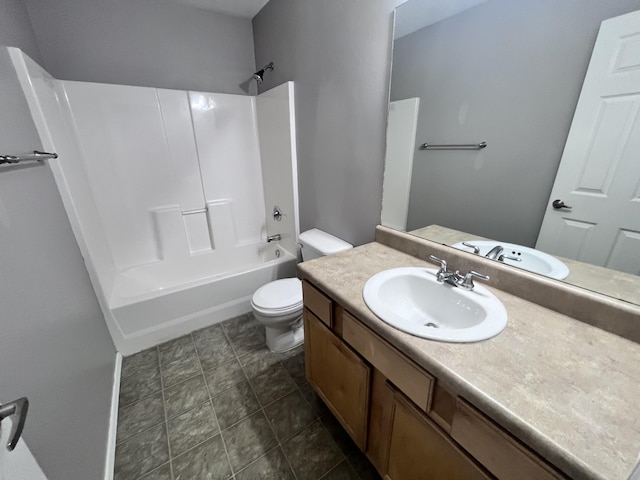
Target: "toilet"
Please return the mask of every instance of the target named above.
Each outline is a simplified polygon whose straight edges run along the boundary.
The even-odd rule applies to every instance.
[[[266,340],[267,347],[274,352],[284,352],[290,350],[303,343],[304,335],[302,316],[303,305],[302,282],[297,278],[287,278],[271,282],[259,288],[252,297],[251,304],[255,318],[260,323],[265,326]],[[299,241],[302,247],[302,259],[306,261],[354,248],[352,245],[332,235],[318,229],[311,229],[300,234]]]

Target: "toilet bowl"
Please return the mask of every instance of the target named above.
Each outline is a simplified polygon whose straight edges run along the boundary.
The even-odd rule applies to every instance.
[[[271,282],[259,288],[252,297],[251,304],[256,320],[265,326],[266,342],[269,349],[275,352],[283,352],[294,348],[303,342],[302,312],[303,308],[302,289],[302,282],[297,278],[289,278]]]
[[[302,317],[303,304],[302,283],[298,278],[287,278],[273,281],[259,288],[254,294],[251,301],[251,305],[256,320],[265,327],[266,345],[272,352],[283,352],[293,349],[304,342],[304,333]],[[318,229],[312,229],[301,234],[299,239],[302,250],[303,262],[312,259],[353,248],[351,244]]]

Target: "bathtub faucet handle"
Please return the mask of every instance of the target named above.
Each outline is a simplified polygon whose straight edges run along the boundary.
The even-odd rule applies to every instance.
[[[275,221],[281,221],[284,215],[281,210],[279,206],[275,205],[273,211],[273,217]]]

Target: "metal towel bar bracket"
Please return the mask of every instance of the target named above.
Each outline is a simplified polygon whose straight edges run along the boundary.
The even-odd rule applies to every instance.
[[[431,150],[429,149],[438,150],[479,150],[484,148],[488,145],[484,141],[476,144],[434,144],[424,143],[418,148],[421,150]]]
[[[48,159],[55,159],[59,156],[55,153],[51,153],[34,150],[32,155],[27,155],[20,156],[8,155],[0,155],[0,164],[16,164],[21,162],[34,161],[40,161]]]

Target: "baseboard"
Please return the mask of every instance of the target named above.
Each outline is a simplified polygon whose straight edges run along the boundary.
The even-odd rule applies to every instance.
[[[117,427],[120,384],[122,361],[122,355],[118,352],[116,355],[116,359],[114,368],[113,385],[111,403],[110,421],[107,446],[104,479],[107,480],[113,480],[114,475],[116,440]]]

